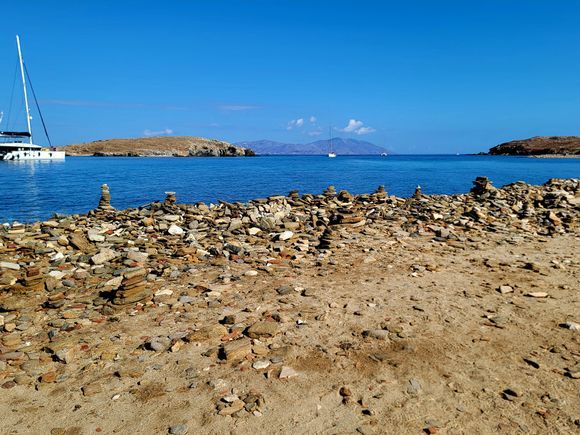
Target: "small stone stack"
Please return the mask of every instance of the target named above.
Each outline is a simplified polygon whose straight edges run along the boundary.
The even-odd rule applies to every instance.
[[[384,185],[380,185],[373,194],[374,198],[378,200],[382,200],[386,199],[387,195]]]
[[[127,270],[123,275],[123,280],[119,289],[115,293],[115,297],[113,300],[113,304],[118,305],[125,305],[135,303],[143,300],[151,296],[151,292],[147,285],[147,270],[142,267],[135,267]]]
[[[176,193],[174,192],[165,192],[166,196],[164,203],[165,206],[171,206],[175,205],[176,201]]]
[[[530,201],[525,201],[527,202],[524,202],[522,207],[519,213],[518,214],[520,218],[524,218],[528,219],[534,216],[535,212],[534,204]]]
[[[39,290],[43,290],[44,288],[45,276],[42,272],[40,268],[35,266],[31,266],[26,269],[26,275],[24,279],[24,286],[28,291]]]
[[[323,192],[323,195],[327,197],[332,197],[336,196],[336,191],[334,186],[333,185],[329,185]]]
[[[476,178],[474,182],[473,181],[474,186],[470,191],[477,197],[481,197],[495,190],[491,182],[488,178],[489,177],[481,176]]]
[[[354,199],[353,195],[352,195],[346,190],[341,190],[337,196],[337,199],[342,202],[352,202]]]
[[[319,245],[317,247],[318,250],[330,250],[336,246],[336,239],[335,232],[328,227],[324,231],[320,237],[319,241]]]
[[[98,207],[98,210],[114,210],[110,203],[111,199],[109,188],[107,184],[103,184],[101,187],[101,196]]]
[[[416,199],[421,199],[422,197],[422,189],[420,185],[417,185],[417,186],[413,195],[413,198]]]

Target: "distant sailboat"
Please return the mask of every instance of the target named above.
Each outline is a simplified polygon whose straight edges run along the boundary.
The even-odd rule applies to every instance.
[[[332,127],[330,127],[329,130],[330,137],[329,142],[328,158],[334,158],[337,156],[336,154],[333,150],[332,143]]]

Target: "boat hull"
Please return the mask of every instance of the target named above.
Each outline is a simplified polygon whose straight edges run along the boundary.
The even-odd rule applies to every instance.
[[[39,160],[65,160],[65,151],[38,150],[17,150],[15,151],[10,151],[0,156],[2,160],[7,161]]]

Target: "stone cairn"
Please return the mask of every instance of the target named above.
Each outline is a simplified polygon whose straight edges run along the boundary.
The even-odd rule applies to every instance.
[[[492,182],[487,178],[489,177],[481,176],[475,179],[473,183],[474,185],[471,190],[475,197],[481,197],[495,190],[496,189],[492,186]]]
[[[386,199],[387,195],[384,185],[379,185],[375,192],[374,191],[373,196],[377,199],[383,200]]]
[[[165,206],[171,206],[175,205],[176,201],[176,193],[174,192],[165,192],[166,196],[164,203]]]
[[[319,245],[317,247],[318,250],[330,250],[336,246],[336,236],[334,231],[330,227],[326,227],[326,228],[320,237],[319,241]]]
[[[336,196],[336,191],[334,186],[333,185],[329,185],[323,192],[323,195],[327,197],[332,197]]]
[[[110,210],[114,210],[110,203],[111,199],[109,188],[107,184],[103,184],[101,187],[101,196],[98,207],[98,210],[104,210],[102,211]]]
[[[417,186],[413,195],[413,198],[416,199],[421,199],[422,197],[422,189],[420,185],[417,185]]]
[[[147,270],[142,267],[136,267],[127,270],[123,275],[123,280],[120,287],[115,293],[113,301],[113,304],[118,305],[125,305],[135,303],[143,300],[151,296],[151,291],[147,285]]]

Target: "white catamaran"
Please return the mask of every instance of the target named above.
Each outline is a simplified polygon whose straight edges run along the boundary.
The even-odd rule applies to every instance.
[[[23,93],[26,113],[27,127],[27,131],[0,131],[0,160],[10,160],[14,161],[25,160],[61,160],[65,158],[65,152],[52,148],[38,103],[37,99],[31,84],[31,89],[49,144],[50,148],[44,148],[38,145],[33,144],[33,139],[31,127],[31,118],[28,98],[26,78],[30,84],[30,78],[23,60],[18,34],[16,37]]]

